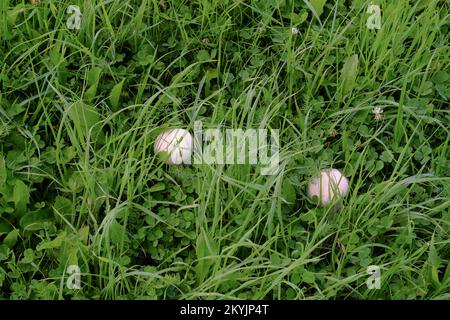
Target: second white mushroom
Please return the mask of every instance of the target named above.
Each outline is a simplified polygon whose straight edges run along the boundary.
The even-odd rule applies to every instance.
[[[187,164],[191,164],[191,158],[193,146],[193,139],[189,131],[182,129],[170,129],[160,134],[156,139],[154,146],[154,151],[157,155],[162,152],[167,152],[168,156],[166,163],[172,165]]]
[[[335,201],[340,197],[344,196],[348,193],[349,189],[349,182],[347,178],[338,170],[333,168],[321,171],[320,176],[316,178],[311,181],[308,187],[308,196],[310,197],[317,196],[322,206],[325,206]]]

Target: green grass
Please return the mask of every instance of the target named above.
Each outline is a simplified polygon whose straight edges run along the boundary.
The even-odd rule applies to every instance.
[[[449,104],[450,94],[449,3],[443,0],[401,1],[374,0],[382,9],[382,29],[370,31],[366,26],[368,1],[312,1],[269,0],[259,1],[43,0],[39,2],[2,0],[0,4],[0,299],[436,299],[450,299],[450,197]],[[280,130],[280,172],[268,177],[259,174],[259,165],[225,165],[165,166],[152,151],[156,135],[167,127],[193,128],[194,121],[202,121],[205,128],[271,128]],[[306,185],[321,169],[337,167],[350,179],[351,189],[338,212],[317,206],[306,194]],[[81,30],[68,30],[68,5],[80,5],[82,15]],[[67,289],[68,265],[78,265],[81,270],[81,290]],[[368,265],[381,267],[381,289],[369,289],[366,285]],[[376,122],[371,109],[382,106],[384,119]]]

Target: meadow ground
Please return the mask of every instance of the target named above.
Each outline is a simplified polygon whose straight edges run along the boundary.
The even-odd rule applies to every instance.
[[[449,2],[445,0],[302,1],[284,0],[119,0],[42,0],[35,4],[27,0],[0,0],[0,299],[446,299],[450,299],[450,167],[449,152],[450,95]],[[280,130],[279,171],[273,175],[261,175],[261,165],[165,165],[152,151],[156,136],[166,127],[192,129],[195,121],[201,121],[205,128],[235,129],[268,128]],[[350,179],[350,191],[338,211],[318,206],[316,201],[307,197],[308,181],[329,166],[339,169]],[[378,13],[369,4],[381,7],[381,28],[370,26]]]

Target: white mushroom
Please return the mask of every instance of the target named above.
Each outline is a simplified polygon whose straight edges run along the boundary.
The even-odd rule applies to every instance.
[[[159,135],[156,139],[154,146],[154,151],[157,155],[162,152],[166,152],[168,154],[168,158],[166,159],[166,163],[171,165],[186,164],[190,164],[193,146],[193,139],[189,131],[182,129],[172,129],[164,132]]]
[[[308,196],[310,197],[317,196],[322,206],[325,206],[338,199],[337,198],[345,196],[348,192],[349,188],[349,182],[347,178],[341,174],[340,170],[334,169],[327,169],[322,171],[321,172],[320,177],[313,179],[310,183],[308,187]]]

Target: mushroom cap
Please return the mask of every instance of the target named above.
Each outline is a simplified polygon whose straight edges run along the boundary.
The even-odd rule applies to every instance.
[[[162,133],[156,138],[154,146],[154,152],[157,154],[163,152],[169,153],[169,156],[165,163],[172,165],[185,164],[190,164],[193,146],[193,139],[191,134],[187,130],[183,129],[171,129]]]
[[[349,187],[349,181],[339,170],[331,168],[321,171],[320,177],[313,179],[310,183],[308,187],[308,196],[310,197],[317,196],[322,206],[325,206],[337,199],[339,197],[343,197],[348,193]]]

